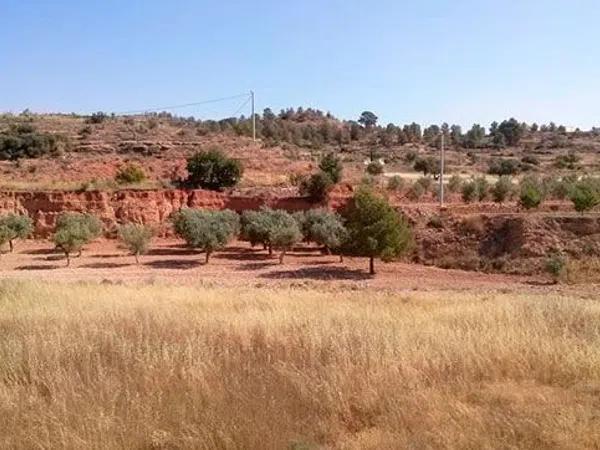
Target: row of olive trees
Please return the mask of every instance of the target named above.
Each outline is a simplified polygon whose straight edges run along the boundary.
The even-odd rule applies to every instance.
[[[301,241],[310,242],[320,245],[325,253],[352,256],[368,257],[370,274],[375,274],[374,260],[378,257],[385,261],[396,258],[409,249],[412,243],[412,233],[409,225],[389,204],[386,200],[367,189],[359,189],[342,215],[321,208],[292,214],[283,210],[275,210],[265,207],[257,211],[246,211],[241,216],[230,210],[218,211],[194,209],[183,209],[173,215],[172,220],[176,234],[182,238],[190,248],[197,249],[205,253],[207,263],[214,252],[223,249],[233,240],[237,238],[248,241],[252,246],[261,245],[270,255],[276,250],[279,254],[279,262],[283,264],[286,253]],[[85,246],[102,234],[103,229],[101,221],[92,214],[68,212],[58,216],[52,240],[58,250],[63,251],[68,267],[73,254],[80,254]],[[127,224],[118,228],[118,236],[139,263],[138,257],[148,252],[154,232],[152,228],[145,225]],[[10,243],[11,250],[15,239],[28,237],[33,230],[32,221],[28,216],[10,214],[0,218],[0,244]]]
[[[205,252],[207,262],[215,251],[225,248],[231,241],[238,237],[249,242],[252,246],[261,245],[271,255],[276,250],[279,254],[279,262],[283,264],[286,253],[302,240],[320,245],[326,253],[336,253],[341,255],[369,257],[369,273],[375,274],[374,261],[377,256],[386,261],[396,258],[409,249],[412,242],[412,233],[409,225],[384,199],[365,189],[360,189],[342,215],[322,209],[318,209],[291,214],[283,210],[274,210],[266,207],[256,211],[246,211],[241,216],[231,211],[216,211],[184,209],[174,215],[173,220],[175,231],[190,247]]]

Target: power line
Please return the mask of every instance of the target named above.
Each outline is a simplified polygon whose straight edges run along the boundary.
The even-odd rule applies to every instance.
[[[117,113],[117,115],[127,115],[140,114],[152,112],[158,112],[167,110],[183,108],[213,103],[245,97],[249,96],[248,92],[243,94],[241,94],[213,99],[191,103],[168,106],[150,108],[141,110],[137,110],[125,111]]]
[[[246,105],[250,102],[251,98],[249,95],[248,97],[236,111],[232,115],[232,117],[237,117],[237,114],[241,112]]]

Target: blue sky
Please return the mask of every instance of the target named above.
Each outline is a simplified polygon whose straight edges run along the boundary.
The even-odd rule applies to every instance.
[[[252,1],[108,0],[98,1],[60,0],[50,1],[0,0],[0,111],[20,111],[28,107],[35,111],[88,112],[100,110],[116,112],[199,101],[256,90],[258,110],[270,105],[275,110],[290,106],[310,106],[327,110],[342,118],[356,118],[365,108],[375,112],[383,123],[437,123],[444,121],[469,126],[474,122],[485,124],[511,116],[530,122],[557,122],[587,128],[600,125],[600,2],[596,0],[527,0],[502,2],[482,0],[362,1],[346,0]],[[207,118],[230,116],[242,103],[238,100],[179,110],[180,114]]]

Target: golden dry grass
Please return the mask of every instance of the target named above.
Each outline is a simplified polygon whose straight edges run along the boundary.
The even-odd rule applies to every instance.
[[[520,448],[598,448],[600,444],[600,304],[595,300],[554,296],[446,293],[388,293],[365,290],[321,292],[308,289],[250,289],[152,285],[60,284],[0,282],[0,447],[5,448],[253,449]]]

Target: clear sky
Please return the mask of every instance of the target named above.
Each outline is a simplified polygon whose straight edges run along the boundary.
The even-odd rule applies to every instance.
[[[600,0],[421,0],[359,1],[349,0],[246,1],[162,0],[0,0],[0,110],[17,112],[29,107],[32,111],[88,112],[100,110],[116,112],[199,101],[256,90],[258,110],[270,105],[275,110],[290,106],[310,106],[326,110],[341,118],[356,118],[365,108],[374,111],[382,122],[457,123],[468,126],[475,122],[485,125],[512,116],[530,122],[556,122],[584,128],[600,125]],[[206,118],[230,116],[240,107],[240,98],[227,102],[180,110],[180,114]]]

